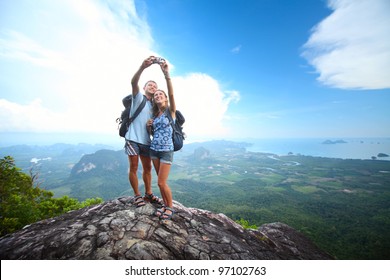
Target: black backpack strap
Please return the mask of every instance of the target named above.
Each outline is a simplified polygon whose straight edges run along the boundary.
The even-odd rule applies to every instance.
[[[177,123],[177,117],[175,121],[173,119],[169,108],[167,108],[164,112],[168,118],[169,122],[173,129],[174,134],[175,133],[179,133],[181,135],[183,134],[179,131],[178,130],[174,124],[176,121]],[[177,110],[176,113],[178,112]]]
[[[135,118],[139,115],[143,108],[145,107],[147,99],[144,95],[143,98],[143,99],[141,103],[135,112],[133,116],[129,118],[129,122],[128,122],[129,124],[133,122]]]
[[[173,128],[175,130],[174,124],[173,126],[174,121],[171,114],[169,106],[164,112],[165,114],[168,118],[170,124]]]

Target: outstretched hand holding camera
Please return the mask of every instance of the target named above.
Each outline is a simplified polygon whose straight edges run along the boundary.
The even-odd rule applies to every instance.
[[[165,59],[161,57],[153,57],[153,61],[152,59],[153,64],[161,64],[159,65],[166,63]]]
[[[160,66],[162,70],[162,72],[163,72],[166,79],[170,79],[169,70],[168,63],[164,60],[161,64],[160,62]]]
[[[157,64],[162,65],[160,64],[166,63],[165,59],[161,57],[151,56],[148,57],[148,58],[144,60],[142,66],[145,68],[151,66],[153,64]]]

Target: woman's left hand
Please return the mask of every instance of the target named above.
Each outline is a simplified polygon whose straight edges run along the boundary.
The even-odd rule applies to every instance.
[[[160,66],[165,76],[165,77],[169,77],[169,70],[168,63],[165,61],[164,63],[160,64]]]

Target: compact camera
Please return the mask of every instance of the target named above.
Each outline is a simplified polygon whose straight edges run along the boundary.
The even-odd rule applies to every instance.
[[[155,57],[152,61],[153,64],[163,64],[165,61],[165,59],[161,57]]]

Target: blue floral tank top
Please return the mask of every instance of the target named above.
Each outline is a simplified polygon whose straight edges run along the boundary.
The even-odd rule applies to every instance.
[[[172,136],[173,130],[169,122],[169,120],[165,113],[164,113],[160,116],[155,118],[153,122],[153,137],[152,142],[150,148],[155,151],[173,151],[174,149],[173,145]]]

